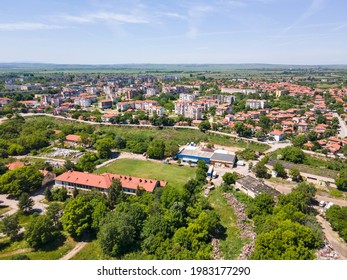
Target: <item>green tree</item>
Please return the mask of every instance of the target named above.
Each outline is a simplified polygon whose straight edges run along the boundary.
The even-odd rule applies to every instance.
[[[4,163],[0,162],[0,176],[4,174],[8,169],[6,165]],[[1,153],[0,156],[1,158]]]
[[[58,229],[62,229],[61,218],[63,214],[63,207],[61,204],[54,202],[52,203],[50,203],[46,210],[46,215],[52,222],[54,227]]]
[[[307,136],[308,140],[312,142],[317,140],[318,138],[318,133],[316,131],[312,130],[307,134]]]
[[[240,122],[236,122],[234,126],[234,129],[239,136],[244,137],[249,137],[253,134],[252,133],[251,129],[244,124],[245,123]]]
[[[255,165],[254,170],[254,171],[256,175],[256,177],[261,178],[269,178],[268,169],[265,165],[264,163],[260,162],[259,162]]]
[[[111,149],[114,147],[114,143],[111,138],[105,138],[97,140],[95,146],[98,152],[99,156],[99,158],[104,159],[111,158],[112,154],[112,153]]]
[[[167,157],[173,157],[177,155],[179,151],[179,146],[177,142],[175,141],[166,141],[165,144],[165,150],[164,155]]]
[[[122,202],[126,201],[126,195],[123,190],[121,183],[122,182],[118,179],[114,179],[109,189],[108,190],[108,201],[112,209],[114,206]]]
[[[118,257],[131,250],[135,242],[136,232],[134,228],[129,222],[128,215],[123,213],[115,217],[111,216],[111,218],[102,225],[98,234],[98,241],[102,250],[105,255],[113,257]]]
[[[80,195],[73,199],[68,200],[65,206],[63,215],[61,219],[64,230],[65,230],[74,237],[81,237],[83,233],[87,232],[91,229],[93,208],[90,202],[90,199],[83,195]]]
[[[32,212],[34,204],[34,202],[33,200],[28,193],[22,193],[20,197],[19,196],[18,206],[21,211],[25,214],[28,214]]]
[[[205,184],[206,182],[206,171],[204,169],[198,168],[196,171],[196,179],[195,177],[196,181],[197,181],[202,184]]]
[[[273,167],[273,169],[277,174],[278,178],[279,177],[285,178],[287,174],[286,173],[284,166],[278,161],[277,160]]]
[[[273,213],[274,205],[275,207],[275,202],[272,196],[268,194],[264,193],[262,193],[258,195],[253,199],[253,203],[250,204],[251,206],[247,208],[247,213],[249,217],[253,217],[257,215],[268,215]]]
[[[147,151],[147,153],[148,157],[156,159],[161,159],[164,157],[165,153],[165,142],[161,139],[156,139],[152,141]]]
[[[313,250],[320,245],[320,241],[316,239],[315,235],[310,228],[304,226],[289,220],[278,222],[278,226],[274,229],[267,232],[261,233],[258,235],[255,243],[255,252],[252,254],[251,259],[266,260],[310,260],[315,258]]]
[[[204,132],[211,129],[211,126],[208,120],[204,120],[206,121],[203,121],[199,124],[198,129],[199,127],[200,131]]]
[[[8,153],[13,156],[17,155],[21,155],[25,153],[25,148],[22,146],[18,144],[10,144],[8,149]]]
[[[289,171],[289,174],[293,180],[294,181],[300,181],[301,176],[300,173],[299,169],[295,168],[291,168]]]
[[[335,183],[338,189],[343,191],[347,191],[347,170],[346,168],[342,168],[344,169],[341,169],[337,176],[335,180]]]
[[[203,160],[198,160],[197,163],[197,167],[200,169],[204,170],[206,172],[208,171],[208,167],[205,161]]]
[[[347,219],[346,221],[347,213],[347,207],[341,207],[337,205],[332,205],[326,212],[326,216],[328,220],[332,226],[334,230],[338,231],[339,235],[347,242]]]
[[[53,197],[52,192],[49,187],[46,187],[44,195],[46,200],[49,202],[53,200]]]
[[[54,240],[57,235],[58,232],[56,228],[55,228],[51,219],[45,215],[41,215],[32,219],[28,226],[26,228],[25,234],[25,238],[29,245],[30,246],[34,248],[40,248],[44,245]]]
[[[260,115],[259,120],[259,126],[263,128],[266,132],[267,131],[271,128],[271,121],[269,117],[262,115]]]
[[[124,149],[126,146],[126,141],[124,137],[120,135],[116,135],[114,138],[114,148],[120,149]]]
[[[234,173],[226,172],[222,177],[223,181],[227,184],[229,185],[231,184],[235,184],[235,183],[238,178],[238,177],[237,173],[233,172]]]
[[[19,235],[19,232],[20,228],[18,215],[13,215],[9,216],[7,215],[3,218],[1,228],[1,230],[5,235],[9,236],[12,241],[17,240]]]
[[[304,135],[299,135],[295,137],[292,141],[293,146],[296,147],[301,147],[299,148],[303,147],[304,144],[307,143],[308,140],[306,136]]]
[[[284,160],[289,161],[295,163],[303,163],[306,157],[304,152],[299,148],[290,146],[288,146],[281,150],[282,155]]]
[[[102,225],[104,219],[110,211],[110,210],[106,205],[104,201],[99,201],[94,207],[94,209],[92,215],[92,224],[91,226],[93,230],[97,233]]]
[[[24,192],[31,192],[40,188],[42,183],[43,175],[36,167],[32,166],[24,166],[11,170],[0,177],[0,191],[18,197]]]

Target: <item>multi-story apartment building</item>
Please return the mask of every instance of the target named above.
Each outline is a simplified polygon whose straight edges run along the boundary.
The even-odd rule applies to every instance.
[[[250,107],[252,109],[260,109],[258,108],[264,109],[266,104],[266,100],[260,100],[250,99],[246,101],[246,107]]]

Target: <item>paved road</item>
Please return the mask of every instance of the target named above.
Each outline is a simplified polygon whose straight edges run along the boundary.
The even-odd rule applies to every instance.
[[[343,138],[347,137],[347,126],[346,124],[339,115],[340,114],[334,113],[333,116],[338,118],[340,125],[340,133],[339,133],[341,138]]]
[[[31,196],[34,202],[33,210],[38,212],[41,213],[45,212],[47,205],[41,202],[44,200],[44,188],[42,188]],[[0,220],[6,215],[12,215],[18,211],[18,200],[14,199],[11,199],[7,197],[9,195],[5,194],[0,194],[0,201],[3,201],[2,205],[5,205],[11,208],[8,212],[5,213],[0,216]]]

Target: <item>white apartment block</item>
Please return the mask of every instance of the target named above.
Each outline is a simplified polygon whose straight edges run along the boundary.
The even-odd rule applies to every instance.
[[[202,109],[201,107],[193,106],[188,106],[185,108],[184,115],[186,118],[190,118],[194,120],[198,120],[202,119]]]
[[[192,102],[197,100],[197,96],[196,94],[192,94],[180,93],[179,96],[179,101],[184,102]]]
[[[260,100],[250,99],[246,101],[246,107],[250,107],[252,109],[260,109],[258,108],[264,109],[266,104],[266,100]]]

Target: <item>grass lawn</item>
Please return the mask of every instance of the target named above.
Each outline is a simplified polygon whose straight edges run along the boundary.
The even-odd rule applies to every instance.
[[[10,207],[1,205],[0,208],[0,215],[1,215],[7,212],[11,209]]]
[[[223,192],[218,188],[211,192],[208,199],[214,209],[219,216],[221,220],[221,224],[226,228],[226,236],[224,240],[222,238],[220,248],[223,254],[224,259],[237,259],[237,258],[241,252],[241,248],[243,247],[243,242],[240,236],[239,231],[236,225],[236,218],[233,212],[233,210],[228,204],[226,200],[223,196]]]
[[[85,247],[72,258],[70,259],[73,260],[101,260],[106,259],[103,255],[103,254],[97,240],[92,240],[94,241],[89,242]]]
[[[72,238],[68,237],[68,238],[63,237],[59,240],[57,240],[42,250],[38,251],[35,251],[31,248],[29,246],[25,240],[20,241],[16,242],[10,242],[9,238],[4,238],[0,240],[0,260],[12,259],[13,256],[20,255],[27,255],[30,259],[35,260],[57,260],[74,248],[76,242]]]
[[[110,164],[106,166],[102,167],[96,171],[99,174],[106,172],[127,175],[152,179],[164,180],[168,182],[171,186],[182,186],[190,179],[195,177],[196,169],[191,167],[172,165],[142,160],[124,159],[119,159]]]

